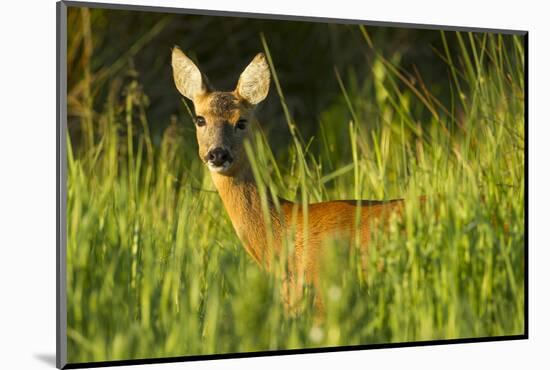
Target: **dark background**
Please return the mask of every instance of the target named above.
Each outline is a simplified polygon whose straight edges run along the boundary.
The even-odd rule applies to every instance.
[[[68,26],[69,44],[68,67],[69,75],[69,128],[72,133],[78,132],[80,120],[77,102],[81,99],[92,99],[94,109],[101,110],[109,93],[109,82],[116,78],[128,78],[137,79],[149,101],[147,116],[153,137],[158,139],[175,114],[186,128],[193,128],[173,82],[170,61],[172,47],[177,45],[196,62],[215,88],[222,90],[233,90],[240,74],[256,53],[263,51],[260,34],[265,35],[291,114],[305,138],[316,134],[319,126],[319,112],[343,97],[335,75],[336,68],[349,88],[361,88],[352,84],[372,77],[373,50],[369,47],[358,25],[255,19],[250,18],[170,14],[139,11],[77,8],[69,8]],[[450,95],[448,67],[436,51],[443,52],[441,31],[367,26],[367,30],[376,51],[397,65],[412,83],[417,83],[419,75],[427,87],[444,105],[448,105]],[[279,98],[272,82],[269,97],[258,107],[258,116],[273,139],[272,145],[285,144],[289,136]],[[93,87],[86,98],[78,85],[86,80],[87,75]],[[448,37],[452,53],[458,51],[455,38]],[[351,117],[341,117],[344,122]]]

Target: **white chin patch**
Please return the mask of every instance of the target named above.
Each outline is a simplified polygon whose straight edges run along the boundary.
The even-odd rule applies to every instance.
[[[221,166],[217,166],[208,161],[207,165],[208,167],[211,172],[217,172],[215,173],[223,172],[227,171],[231,164],[227,161],[225,161]]]

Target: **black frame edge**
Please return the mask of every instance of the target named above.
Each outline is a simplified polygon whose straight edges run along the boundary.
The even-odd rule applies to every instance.
[[[353,351],[372,349],[401,348],[456,344],[467,344],[529,339],[529,287],[528,280],[529,274],[528,233],[528,150],[529,132],[528,115],[529,107],[528,92],[529,31],[523,30],[497,29],[440,25],[330,18],[292,15],[237,12],[216,10],[192,9],[143,5],[117,4],[60,0],[56,4],[56,154],[56,331],[56,367],[60,369],[71,369],[166,363],[200,361],[242,358]],[[107,9],[158,12],[183,14],[255,18],[259,19],[300,21],[349,24],[363,24],[374,26],[469,32],[483,32],[518,35],[524,37],[524,124],[525,132],[524,145],[525,201],[524,214],[525,235],[524,313],[524,333],[519,335],[406,342],[372,344],[348,346],[312,348],[184,356],[75,363],[68,363],[67,352],[66,283],[66,145],[66,113],[67,73],[66,69],[67,35],[67,10],[68,6],[75,7],[102,8]]]
[[[525,268],[523,280],[524,288],[523,287],[524,295],[523,308],[525,311],[523,321],[525,337],[529,339],[529,31],[523,35],[523,69],[523,79],[524,83],[523,88],[523,102],[524,116],[523,120],[524,130],[524,158],[525,162],[523,167],[525,184],[524,193],[525,194],[523,214],[524,230],[524,238],[525,250],[524,254]]]
[[[362,345],[331,347],[279,350],[251,352],[233,353],[168,357],[142,359],[120,360],[95,362],[77,363],[69,363],[62,368],[65,369],[71,369],[137,365],[166,363],[200,361],[228,359],[258,357],[282,356],[289,355],[356,351],[370,349],[400,348],[430,346],[437,345],[464,344],[472,344],[486,342],[491,342],[517,340],[523,340],[527,339],[526,334],[518,335],[490,337],[436,340],[413,342],[406,342],[386,343]]]
[[[65,221],[66,203],[66,147],[64,138],[66,133],[66,111],[67,73],[66,68],[67,34],[67,5],[61,1],[56,3],[56,127],[56,242],[56,367],[60,369],[67,365],[67,344],[66,267],[66,225]]]
[[[219,16],[252,18],[270,20],[306,21],[320,23],[357,24],[376,26],[399,28],[408,28],[434,30],[459,31],[472,32],[481,32],[522,35],[528,32],[526,30],[501,29],[461,26],[454,26],[434,24],[410,23],[391,21],[378,21],[354,19],[343,19],[327,17],[306,16],[282,14],[259,13],[247,12],[218,10],[202,9],[179,8],[163,6],[143,5],[118,4],[95,2],[86,2],[69,0],[63,1],[67,6],[80,7],[109,9],[114,10],[124,10],[141,11],[182,14]]]

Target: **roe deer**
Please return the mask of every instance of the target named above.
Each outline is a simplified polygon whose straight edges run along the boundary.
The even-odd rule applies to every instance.
[[[301,205],[284,199],[278,199],[280,212],[276,210],[273,198],[269,203],[270,230],[268,235],[260,197],[242,141],[249,135],[249,124],[253,119],[253,108],[267,96],[270,83],[270,72],[264,53],[259,53],[243,71],[233,92],[223,92],[212,90],[201,70],[176,46],[172,51],[172,65],[175,84],[180,93],[193,102],[195,113],[196,136],[198,141],[200,158],[207,166],[235,230],[244,247],[256,262],[268,270],[272,267],[272,259],[285,254],[281,252],[284,239],[293,224],[294,238],[294,248],[287,261],[287,276],[283,276],[282,297],[287,311],[293,312],[296,304],[301,298],[302,283],[311,283],[316,289],[315,308],[318,313],[324,311],[318,290],[319,280],[318,271],[322,242],[330,237],[339,236],[353,239],[359,235],[362,249],[366,249],[372,220],[380,219],[385,220],[395,211],[402,212],[403,200],[379,201],[367,201],[343,200],[309,204],[305,213]],[[303,221],[308,222],[305,230]]]

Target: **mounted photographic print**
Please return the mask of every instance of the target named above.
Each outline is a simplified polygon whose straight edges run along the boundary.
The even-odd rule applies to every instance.
[[[57,364],[59,368],[163,362],[527,338],[526,137],[527,32],[253,14],[60,1],[58,7],[58,309]]]

